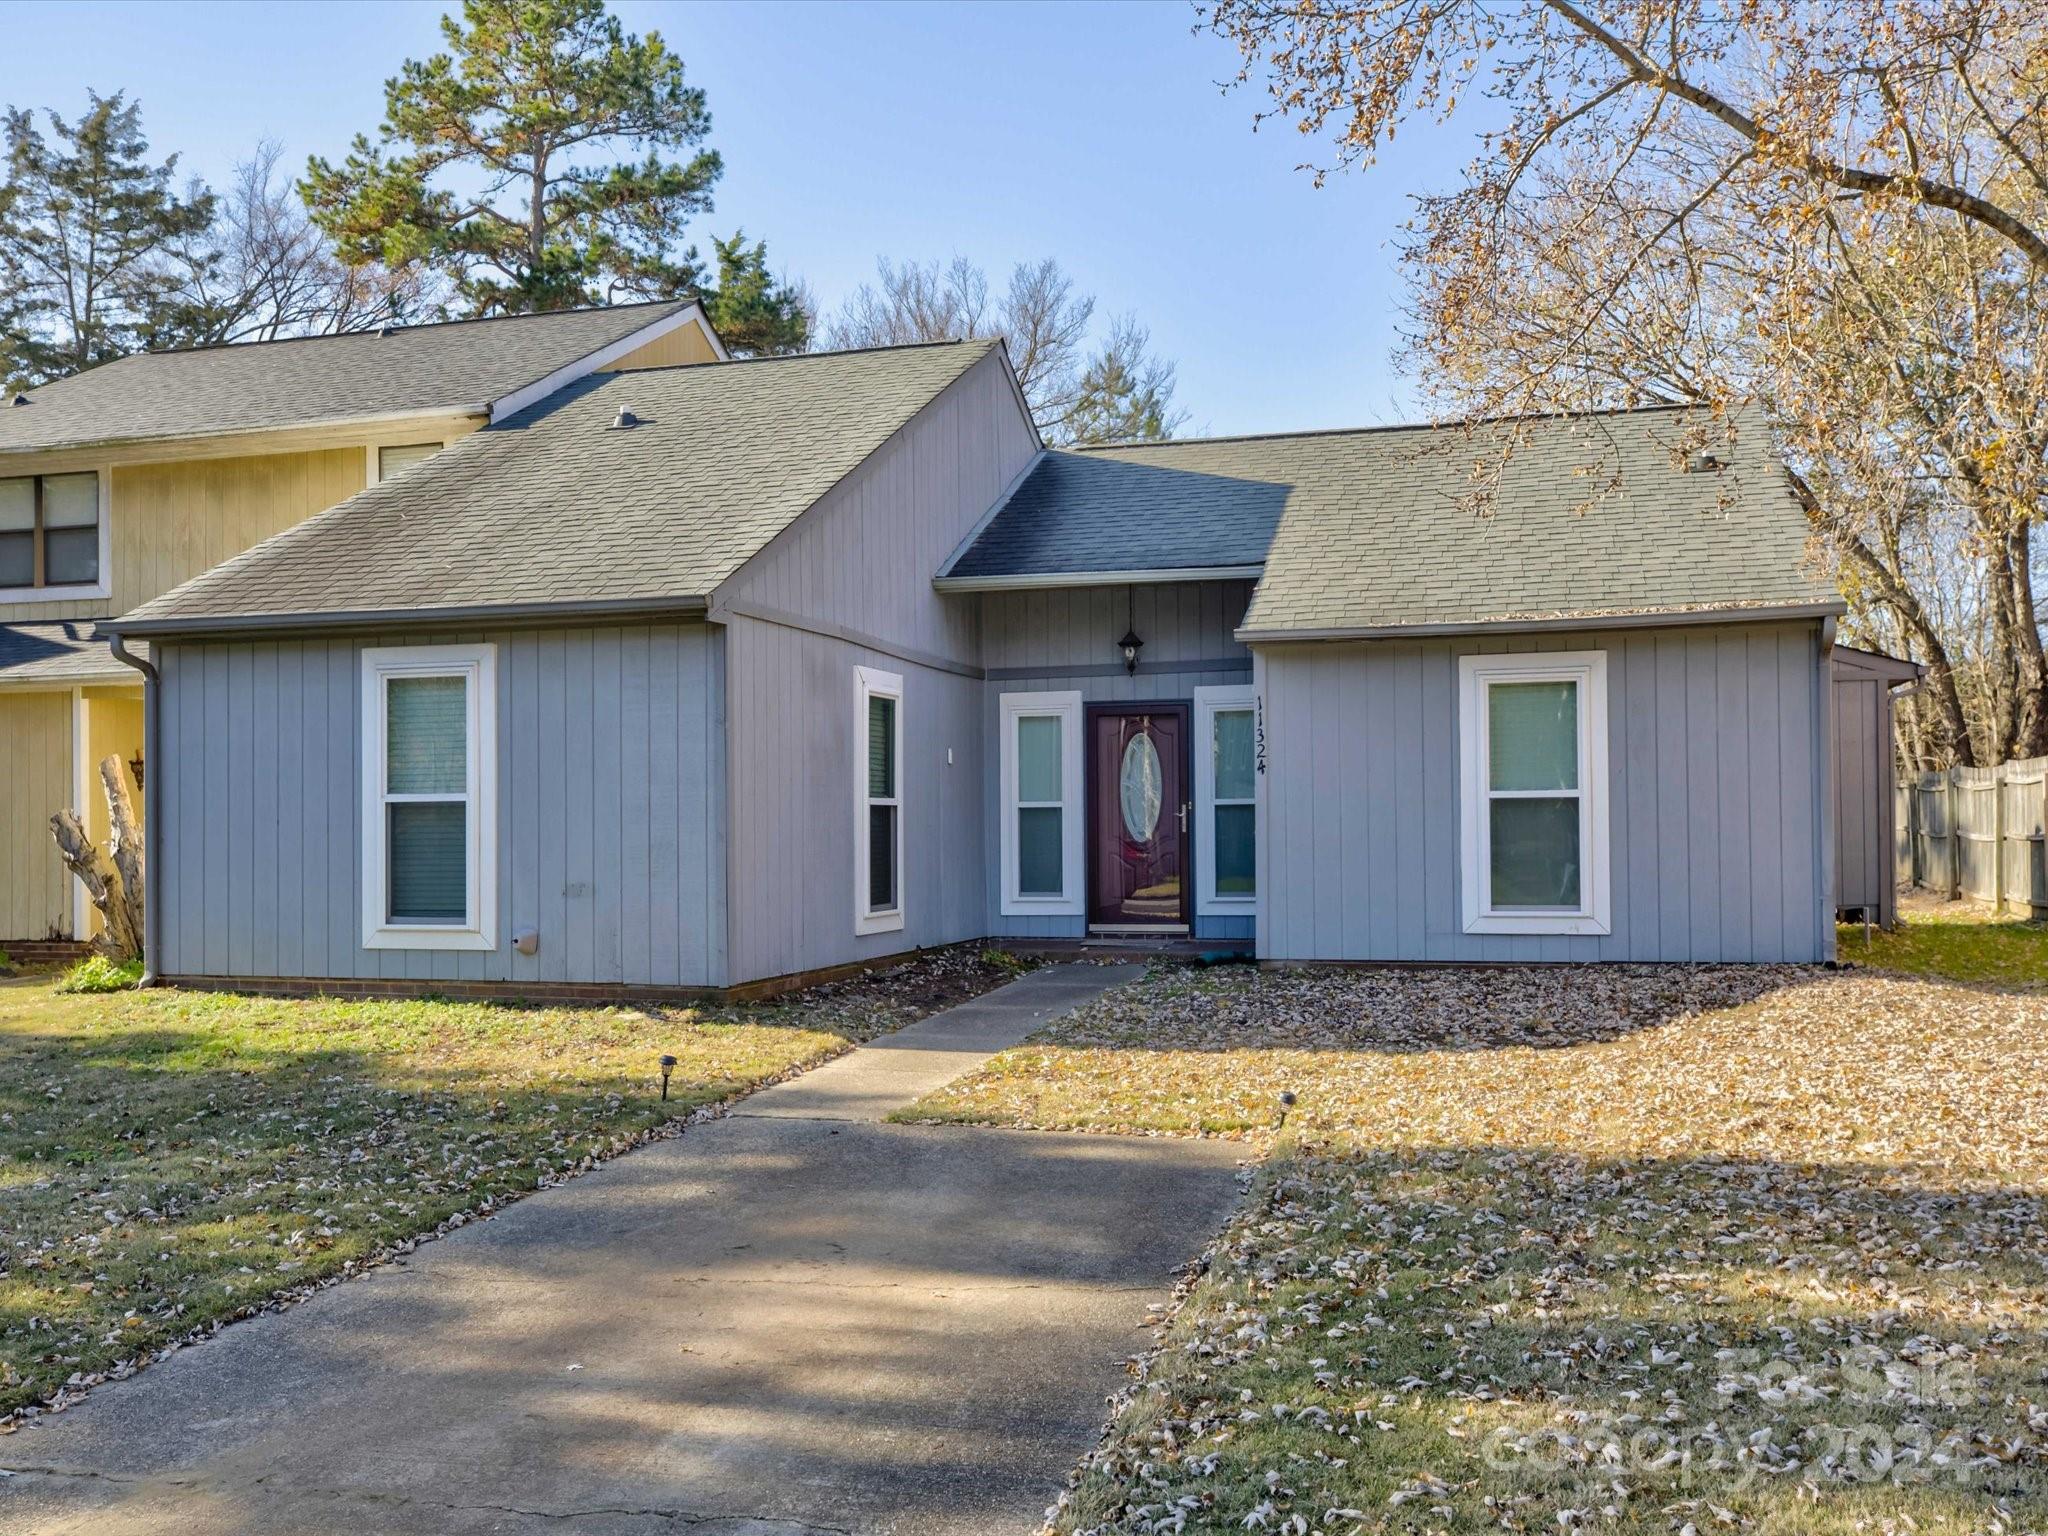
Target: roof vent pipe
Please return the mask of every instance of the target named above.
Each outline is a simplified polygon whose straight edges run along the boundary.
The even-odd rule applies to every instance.
[[[613,425],[615,429],[629,429],[641,425],[641,419],[628,409],[622,407],[617,413]]]
[[[16,393],[11,400],[11,405],[17,407],[29,406],[32,402],[26,393]]]

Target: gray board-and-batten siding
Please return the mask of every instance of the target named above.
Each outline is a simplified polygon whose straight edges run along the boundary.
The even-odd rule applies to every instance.
[[[1249,603],[1252,581],[1214,581],[993,592],[982,595],[982,648],[988,679],[983,713],[985,740],[990,744],[985,776],[985,834],[990,852],[986,894],[987,925],[991,936],[1053,939],[1085,936],[1085,916],[1007,916],[1001,912],[1000,835],[1000,696],[1005,693],[1077,691],[1085,702],[1190,701],[1196,687],[1250,684],[1253,656],[1233,635]],[[1195,916],[1194,937],[1221,941],[1253,939],[1255,925],[1249,916]],[[1136,675],[1127,674],[1117,643],[1129,627],[1143,640]],[[1191,843],[1187,878],[1193,880]]]
[[[1262,906],[1261,958],[1285,961],[1822,961],[1833,957],[1830,669],[1816,622],[1258,647],[1266,751],[1258,867]],[[1474,652],[1604,650],[1608,658],[1611,933],[1568,937],[1464,933],[1461,896],[1457,657]]]
[[[161,795],[155,853],[161,861],[161,970],[166,976],[605,983],[686,988],[726,984],[723,632],[710,625],[684,624],[162,646]],[[483,640],[498,645],[498,918],[495,951],[368,950],[361,946],[361,650],[367,646]],[[535,956],[514,953],[510,935],[527,926],[540,932]]]
[[[996,781],[992,762],[985,771],[979,612],[975,597],[935,592],[930,577],[1034,458],[1039,445],[1000,356],[991,354],[923,408],[877,452],[753,558],[717,593],[712,616],[727,623],[732,847],[730,872],[731,978],[737,984],[986,936],[981,797]],[[855,932],[856,671],[863,666],[902,677],[903,928],[875,933]]]

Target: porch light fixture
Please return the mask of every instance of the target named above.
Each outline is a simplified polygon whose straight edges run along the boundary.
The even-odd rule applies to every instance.
[[[668,1101],[670,1076],[677,1063],[677,1058],[670,1054],[664,1054],[660,1057],[661,1083],[661,1097],[664,1102]]]
[[[1125,663],[1127,674],[1134,675],[1139,651],[1144,643],[1132,628],[1127,630],[1125,635],[1117,642]]]

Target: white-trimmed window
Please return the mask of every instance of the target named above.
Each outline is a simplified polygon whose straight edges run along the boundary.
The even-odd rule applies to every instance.
[[[495,647],[488,643],[367,649],[362,653],[363,769],[363,941],[364,947],[486,951],[495,947],[496,869],[496,732]]]
[[[1000,789],[1003,821],[1001,843],[1002,913],[1008,915],[1083,915],[1084,833],[1082,810],[1082,698],[1078,691],[1007,694],[1000,695]]]
[[[1592,652],[1466,656],[1459,658],[1464,930],[1473,933],[1604,934],[1611,931],[1608,843],[1606,653]]]
[[[410,444],[374,446],[370,451],[374,483],[393,479],[439,452],[446,445],[436,441]]]
[[[856,856],[855,931],[861,935],[904,928],[903,878],[902,729],[903,680],[899,675],[859,666],[856,670]]]
[[[62,600],[108,595],[109,474],[87,470],[58,474],[0,477],[0,601]]]
[[[1197,912],[1202,915],[1246,915],[1256,910],[1255,695],[1251,685],[1199,688],[1194,689],[1194,789],[1198,820],[1195,844]]]

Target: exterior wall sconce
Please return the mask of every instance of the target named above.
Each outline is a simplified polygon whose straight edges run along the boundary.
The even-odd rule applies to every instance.
[[[1133,629],[1127,629],[1126,633],[1118,643],[1126,668],[1127,674],[1134,675],[1137,663],[1138,653],[1144,643]]]

